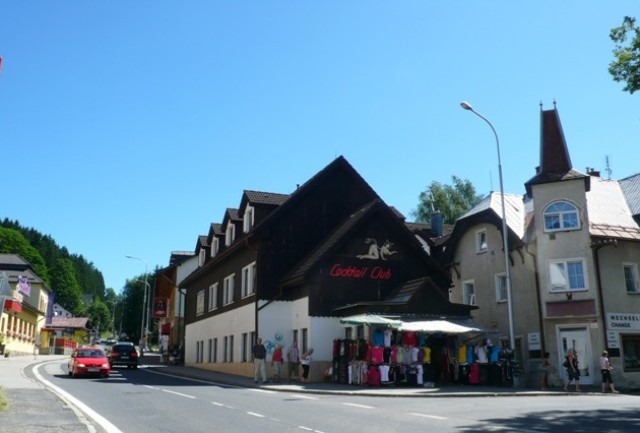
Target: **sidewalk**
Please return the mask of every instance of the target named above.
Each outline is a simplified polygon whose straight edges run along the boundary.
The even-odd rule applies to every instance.
[[[25,371],[30,365],[50,361],[65,360],[69,357],[58,355],[38,355],[36,360],[33,356],[24,356],[0,358],[0,387],[9,401],[8,411],[0,412],[0,430],[4,433],[39,433],[55,431],[63,431],[67,433],[86,433],[90,430],[83,414],[69,404],[61,397],[48,390],[43,384],[26,376]],[[250,378],[184,366],[169,366],[161,364],[159,354],[149,353],[142,358],[141,367],[159,373],[189,378],[207,382],[247,388],[260,388],[283,392],[353,395],[388,397],[501,397],[545,395],[562,395],[577,394],[573,392],[564,392],[561,387],[544,391],[532,389],[460,385],[454,384],[433,388],[395,386],[370,387],[323,382],[301,384],[287,382],[258,385]],[[591,394],[601,395],[599,385],[583,386],[580,395]]]

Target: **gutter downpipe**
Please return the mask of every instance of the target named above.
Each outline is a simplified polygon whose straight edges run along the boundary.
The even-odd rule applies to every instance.
[[[533,258],[534,272],[534,276],[536,291],[536,295],[538,306],[538,314],[539,326],[541,345],[541,358],[546,351],[546,342],[544,324],[544,319],[542,299],[540,288],[538,267],[537,264],[537,258],[536,254],[529,251],[528,243],[525,247],[525,252]]]

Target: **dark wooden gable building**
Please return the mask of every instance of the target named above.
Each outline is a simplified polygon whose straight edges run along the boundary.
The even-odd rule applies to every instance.
[[[219,230],[225,240],[215,254],[208,253],[200,268],[181,283],[186,290],[186,341],[185,362],[209,368],[251,375],[250,348],[257,336],[262,337],[270,352],[277,343],[287,347],[296,339],[302,348],[315,347],[315,362],[331,362],[331,340],[344,335],[345,330],[339,318],[360,313],[393,314],[415,318],[450,316],[468,317],[472,307],[452,304],[448,301],[449,277],[436,261],[432,259],[416,236],[424,227],[408,227],[401,215],[387,205],[343,157],[339,157],[289,195],[244,190],[239,209],[227,209]]]

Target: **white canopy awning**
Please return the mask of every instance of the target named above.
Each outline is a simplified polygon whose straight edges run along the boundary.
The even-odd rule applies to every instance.
[[[357,315],[341,318],[340,321],[342,324],[353,325],[370,325],[387,326],[395,328],[399,328],[403,322],[396,319],[392,319],[382,316],[370,314],[360,314],[362,315]]]
[[[426,321],[404,322],[398,329],[402,331],[419,331],[432,333],[435,332],[440,332],[450,334],[462,334],[470,332],[482,332],[482,329],[476,327],[463,325],[446,320],[430,320]]]

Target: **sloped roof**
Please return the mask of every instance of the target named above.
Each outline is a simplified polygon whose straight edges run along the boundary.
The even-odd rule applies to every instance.
[[[586,185],[586,189],[589,190],[589,176],[585,174],[573,169],[559,115],[554,102],[554,108],[551,110],[541,110],[540,159],[540,164],[535,175],[524,184],[528,195],[531,196],[531,189],[532,185],[575,179],[585,179]]]
[[[52,317],[51,327],[56,328],[69,328],[84,329],[88,329],[89,323],[89,318],[83,317],[72,317],[56,316]]]
[[[619,182],[626,199],[628,205],[632,214],[632,215],[636,216],[640,215],[640,173],[639,173],[620,180]]]
[[[525,226],[525,208],[522,196],[515,194],[504,193],[505,203],[505,212],[508,228],[520,239],[524,238]],[[457,221],[465,219],[477,214],[490,210],[500,219],[502,219],[502,205],[501,194],[497,192],[492,192],[486,196],[475,206],[470,210],[458,218]]]
[[[592,236],[617,238],[619,239],[640,240],[640,228],[633,218],[632,213],[628,205],[619,182],[611,180],[606,180],[599,177],[593,177],[591,184],[591,190],[586,193],[589,224],[589,231]]]
[[[289,194],[281,194],[269,192],[256,191],[248,190],[244,190],[244,194],[247,198],[250,203],[262,204],[273,205],[280,205],[284,203],[290,196]]]

